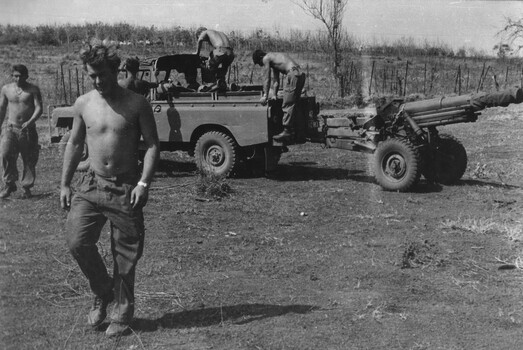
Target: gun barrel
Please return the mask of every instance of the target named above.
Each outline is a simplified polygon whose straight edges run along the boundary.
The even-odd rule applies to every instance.
[[[432,113],[436,112],[442,109],[454,110],[461,109],[466,106],[470,106],[470,102],[471,96],[465,95],[464,96],[448,97],[434,98],[434,99],[419,101],[412,102],[408,102],[404,104],[404,111],[411,115],[415,115],[425,113],[427,112]]]
[[[488,93],[482,93],[458,96],[436,98],[427,100],[404,103],[403,110],[413,117],[418,115],[431,114],[444,111],[454,111],[458,114],[461,109],[468,109],[475,112],[482,110],[488,107],[493,107],[500,106],[505,107],[512,103],[519,103],[523,102],[523,90],[519,87],[498,92]]]
[[[439,110],[435,112],[431,113],[417,114],[411,117],[417,122],[425,120],[425,121],[430,120],[437,119],[459,115],[462,115],[467,114],[467,109],[461,108],[455,108],[457,109],[447,110]]]

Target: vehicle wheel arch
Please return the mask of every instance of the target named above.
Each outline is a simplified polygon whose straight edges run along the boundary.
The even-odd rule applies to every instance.
[[[196,144],[196,143],[201,136],[206,133],[212,131],[222,132],[222,133],[226,134],[232,138],[234,142],[238,142],[237,141],[230,129],[222,125],[216,124],[204,124],[206,125],[201,125],[194,129],[192,133],[190,138],[190,142],[193,147],[193,149]]]

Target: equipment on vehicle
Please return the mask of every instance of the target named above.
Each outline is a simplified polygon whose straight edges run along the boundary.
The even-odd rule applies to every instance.
[[[462,144],[452,136],[438,133],[437,126],[476,121],[480,111],[488,107],[499,106],[523,102],[523,90],[516,89],[490,94],[486,93],[452,97],[445,97],[413,102],[396,99],[375,108],[351,109],[329,113],[325,111],[319,114],[319,107],[314,96],[303,94],[297,104],[297,115],[294,122],[295,137],[291,142],[284,144],[274,141],[272,137],[282,131],[282,98],[271,100],[267,106],[261,105],[262,85],[231,85],[226,92],[215,91],[205,85],[208,78],[204,63],[205,58],[191,54],[162,56],[141,65],[141,76],[159,83],[159,87],[151,90],[149,98],[156,122],[162,151],[183,150],[194,156],[197,167],[203,172],[226,176],[248,169],[256,174],[266,174],[274,170],[283,152],[287,151],[287,146],[309,142],[325,144],[328,148],[337,148],[374,154],[374,171],[377,183],[386,190],[399,191],[408,191],[419,181],[421,174],[430,181],[445,184],[453,184],[462,177],[467,167],[467,154]],[[72,127],[73,116],[71,107],[61,107],[52,109],[53,124],[56,130],[51,142],[62,141]],[[88,152],[85,146],[84,157],[79,169],[88,169]],[[202,84],[196,82],[199,69]]]

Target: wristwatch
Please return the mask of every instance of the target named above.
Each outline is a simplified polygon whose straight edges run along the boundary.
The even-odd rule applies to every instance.
[[[141,186],[145,188],[148,188],[149,185],[147,183],[140,181],[136,184],[139,186]]]

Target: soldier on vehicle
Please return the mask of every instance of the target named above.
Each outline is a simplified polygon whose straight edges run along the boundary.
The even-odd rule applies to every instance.
[[[294,134],[293,125],[296,113],[296,104],[300,96],[305,83],[306,78],[305,74],[300,72],[300,67],[288,54],[277,52],[271,52],[267,53],[259,49],[254,51],[252,56],[254,64],[262,66],[265,70],[264,74],[263,95],[260,102],[265,105],[269,99],[276,99],[280,81],[280,73],[286,75],[285,82],[283,89],[283,100],[282,109],[284,113],[282,119],[283,131],[279,134],[273,137],[274,140],[283,142],[291,140]],[[271,91],[271,71],[274,76]]]
[[[213,50],[210,53],[208,64],[209,69],[216,79],[216,88],[220,91],[225,91],[227,88],[225,77],[229,67],[232,63],[235,57],[233,51],[232,46],[227,36],[222,32],[201,27],[197,32],[198,41],[196,55],[199,55],[202,47],[203,42],[208,42],[213,46]]]
[[[127,333],[134,314],[134,290],[136,265],[142,254],[144,239],[144,221],[142,209],[147,201],[149,188],[159,156],[159,144],[155,121],[151,107],[146,98],[118,85],[117,79],[120,60],[113,45],[103,42],[81,51],[81,58],[87,74],[94,86],[93,90],[79,97],[74,104],[75,115],[70,139],[65,150],[61,184],[60,200],[62,208],[70,210],[67,219],[67,241],[70,251],[88,280],[95,297],[93,305],[88,315],[88,324],[94,327],[99,326],[107,316],[106,308],[111,301],[115,300],[110,324],[106,331],[107,336],[115,336]],[[110,277],[96,244],[106,220],[110,221],[111,239],[114,267],[114,275]],[[88,145],[91,168],[80,180],[74,197],[70,185],[82,154],[85,141]],[[138,145],[141,137],[146,147],[142,175],[139,174],[138,159]]]
[[[2,178],[5,185],[0,193],[0,198],[6,198],[17,189],[16,182],[18,178],[17,160],[20,153],[23,163],[23,168],[21,184],[24,191],[23,198],[31,198],[31,189],[34,185],[36,173],[36,165],[38,160],[40,147],[38,143],[38,136],[35,123],[41,115],[43,110],[41,93],[39,87],[28,82],[28,70],[25,65],[17,64],[12,67],[12,75],[14,82],[3,86],[0,95],[0,154],[3,170]],[[7,124],[2,133],[1,127],[7,114]]]
[[[123,87],[142,95],[147,97],[150,93],[150,89],[158,87],[158,83],[145,81],[138,78],[137,74],[139,71],[139,59],[136,57],[131,57],[126,59],[124,67],[127,72],[127,77],[118,81],[118,84]]]

